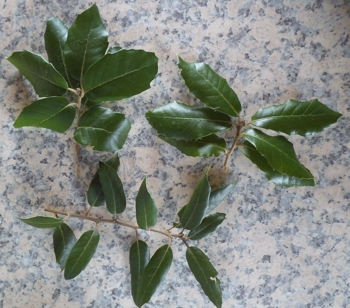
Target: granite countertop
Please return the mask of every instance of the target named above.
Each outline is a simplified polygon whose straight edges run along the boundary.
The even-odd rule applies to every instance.
[[[349,169],[350,125],[349,121],[350,105],[350,5],[348,0],[318,1],[301,0],[175,1],[146,0],[104,1],[98,3],[102,18],[110,34],[111,44],[119,44],[124,47],[154,51],[159,59],[159,72],[150,89],[134,98],[107,104],[111,109],[125,113],[132,123],[132,128],[126,143],[121,151],[121,176],[125,184],[128,204],[124,219],[134,221],[134,198],[144,176],[159,209],[159,228],[171,224],[179,208],[186,203],[207,166],[212,165],[210,179],[216,186],[239,179],[236,189],[218,209],[228,217],[215,233],[195,244],[209,255],[219,274],[225,307],[350,307],[350,176]],[[99,161],[110,157],[105,153],[93,153],[90,148],[81,147],[81,160],[79,177],[76,172],[76,153],[71,130],[63,134],[37,128],[14,129],[13,124],[20,111],[36,97],[31,86],[6,59],[13,51],[27,49],[46,57],[43,38],[46,19],[56,16],[69,26],[80,12],[88,8],[93,2],[69,1],[0,0],[0,125],[1,129],[0,156],[0,308],[25,307],[134,307],[130,292],[128,250],[134,239],[134,231],[111,225],[100,225],[101,240],[96,254],[84,272],[73,280],[65,281],[53,254],[52,231],[35,229],[19,221],[18,217],[30,217],[44,214],[45,207],[81,212],[86,209],[85,192]],[[307,100],[314,98],[343,114],[338,123],[321,133],[306,138],[291,136],[300,159],[317,178],[317,187],[281,188],[270,182],[237,150],[227,171],[223,170],[221,158],[200,159],[187,157],[158,138],[144,116],[147,111],[174,100],[192,104],[196,102],[182,81],[176,63],[178,54],[187,61],[205,61],[229,81],[243,103],[243,115],[247,119],[263,106],[282,103],[289,99]],[[174,262],[164,283],[146,307],[212,307],[186,265],[184,244],[174,243]],[[150,244],[152,252],[167,240],[142,232],[142,237]],[[91,223],[71,219],[69,223],[78,235],[92,227]],[[95,215],[109,216],[105,209],[95,209]]]

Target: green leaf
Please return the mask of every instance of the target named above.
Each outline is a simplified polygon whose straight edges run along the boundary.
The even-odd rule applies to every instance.
[[[26,219],[19,218],[21,221],[31,226],[38,228],[54,228],[62,224],[63,222],[63,220],[59,218],[48,217],[44,216],[38,216],[34,217]]]
[[[241,148],[241,149],[245,156],[249,159],[264,173],[266,177],[277,185],[289,187],[294,186],[315,186],[315,179],[301,179],[287,175],[288,174],[282,174],[276,170],[273,170],[271,166],[269,165],[267,161],[256,149],[251,143],[246,140]]]
[[[66,66],[64,51],[65,43],[67,39],[68,31],[67,27],[57,18],[52,18],[47,21],[46,28],[44,36],[45,42],[45,48],[47,52],[49,61],[55,68],[66,80],[71,86],[71,87],[76,86],[75,81],[72,81],[67,69],[67,64]]]
[[[98,207],[104,204],[105,200],[105,196],[103,192],[102,186],[99,177],[99,170],[97,170],[89,186],[87,194],[87,199],[90,206]],[[120,164],[118,153],[105,163],[112,168],[117,172],[118,169]]]
[[[208,180],[208,176],[209,168],[208,168],[205,173],[196,187],[192,196],[189,202],[185,207],[184,211],[180,218],[180,222],[185,229],[191,230],[197,227],[201,223],[203,218],[205,215],[207,208],[209,204],[209,198],[211,190],[210,184]]]
[[[197,227],[189,232],[188,237],[193,240],[197,240],[201,239],[205,237],[216,230],[217,227],[224,221],[226,214],[221,213],[217,213],[208,216],[204,218],[201,224]]]
[[[152,197],[149,193],[147,189],[146,182],[145,178],[142,183],[136,198],[136,215],[138,226],[142,229],[146,230],[151,227],[155,225],[157,221],[157,214],[158,210]]]
[[[173,258],[173,254],[170,245],[164,245],[158,249],[152,257],[149,262],[144,269],[141,278],[138,291],[137,298],[135,302],[138,307],[140,307],[149,301],[156,290],[161,283],[164,279],[171,265]]]
[[[100,182],[102,186],[104,196],[105,196],[107,208],[110,213],[114,214],[118,213],[122,213],[125,209],[126,205],[126,199],[122,183],[117,173],[114,168],[100,161],[99,166],[99,176]]]
[[[89,108],[97,107],[103,104],[105,102],[93,102],[87,99],[87,97],[84,97],[82,101],[82,105],[87,106],[85,107]]]
[[[209,199],[209,204],[206,213],[207,214],[209,213],[217,207],[233,190],[235,187],[237,183],[238,182],[236,182],[227,186],[218,188],[214,190],[211,191]]]
[[[303,136],[321,131],[325,128],[337,121],[341,114],[330,109],[316,99],[304,102],[300,102],[295,100],[288,100],[286,103],[259,109],[252,117],[252,124],[259,127],[285,133],[289,135],[295,133]]]
[[[216,277],[218,273],[213,266],[210,261],[208,257],[199,249],[195,247],[188,247],[186,253],[186,258],[191,271],[194,275],[196,279],[200,284],[204,292],[208,297],[213,304],[217,307],[222,307],[222,296],[220,284],[220,280]]]
[[[201,101],[208,106],[233,117],[238,117],[241,110],[241,104],[236,94],[229,86],[226,80],[215,72],[209,65],[202,63],[191,63],[184,61],[180,56],[178,65],[181,70],[181,75],[190,91]]]
[[[59,72],[55,69],[53,65],[49,63],[41,56],[25,50],[26,51],[19,51],[15,52],[9,57],[6,59],[10,62],[19,69],[19,70],[34,87],[35,91],[38,95],[43,97],[52,96],[59,96],[64,95],[67,91],[68,85],[66,81]]]
[[[111,47],[109,48],[107,53],[112,54],[116,53],[124,49],[120,46],[113,46],[115,47]]]
[[[61,133],[65,132],[70,127],[74,120],[76,111],[75,107],[71,106],[66,98],[62,97],[49,97],[47,98],[42,98],[33,102],[29,105],[25,107],[15,122],[13,127],[18,128],[28,126],[40,127],[50,129],[55,131]]]
[[[73,232],[69,226],[64,223],[63,222],[60,226],[56,227],[54,232],[53,235],[53,240],[54,250],[56,258],[56,262],[59,264],[61,269],[64,270],[66,263],[66,262],[71,251],[76,242],[76,238]]]
[[[158,69],[158,59],[153,52],[146,52],[142,50],[123,50],[113,53],[109,53],[95,63],[87,70],[82,79],[83,88],[88,99],[95,102],[119,100],[133,96],[142,92],[150,88],[150,82],[154,79]]]
[[[130,264],[131,284],[131,288],[132,294],[135,304],[137,303],[137,295],[139,288],[141,279],[144,269],[148,263],[150,258],[150,253],[148,245],[144,241],[138,240],[133,243],[130,249],[129,260]]]
[[[148,121],[157,131],[159,135],[163,135],[168,138],[172,138],[192,140],[196,140],[227,129],[232,127],[230,117],[222,113],[216,111],[208,107],[196,106],[189,106],[175,101],[168,104],[157,108],[153,111],[146,112],[146,117]]]
[[[64,51],[68,70],[73,77],[78,80],[81,80],[82,76],[90,66],[102,57],[103,57],[108,47],[108,33],[105,28],[102,21],[96,4],[93,4],[89,9],[78,15],[75,21],[68,31],[68,35]]]
[[[293,145],[285,137],[281,136],[270,136],[266,134],[259,130],[254,129],[250,129],[244,133],[244,137],[254,146],[261,155],[265,157],[268,163],[272,168],[274,170],[276,170],[282,174],[286,174],[292,177],[295,177],[299,179],[313,180],[314,178],[308,169],[305,168],[298,160],[294,150]]]
[[[91,230],[86,232],[80,237],[71,250],[71,251],[66,262],[64,277],[67,280],[75,278],[78,275],[84,270],[90,261],[94,254],[98,245],[100,237],[99,233],[95,230]]]
[[[160,138],[176,148],[186,155],[196,157],[204,157],[219,156],[226,151],[226,143],[224,139],[219,137],[215,135],[210,135],[201,139],[193,140],[181,140],[173,138],[168,138],[163,135],[159,135]]]
[[[131,127],[130,122],[126,119],[124,114],[113,112],[110,109],[101,107],[94,107],[85,112],[80,119],[78,126],[74,134],[74,137],[77,142],[83,145],[91,145],[95,151],[107,151],[112,152],[120,150],[124,144]]]

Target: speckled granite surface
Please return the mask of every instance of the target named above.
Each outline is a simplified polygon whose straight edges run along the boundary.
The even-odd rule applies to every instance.
[[[134,198],[143,177],[147,176],[149,188],[159,208],[159,227],[165,227],[171,222],[178,208],[186,203],[196,183],[208,165],[212,165],[211,178],[216,185],[240,178],[235,191],[220,208],[228,217],[216,233],[198,243],[199,247],[207,252],[219,272],[225,307],[350,307],[350,125],[349,121],[350,105],[350,4],[343,0],[294,1],[212,0],[184,1],[103,0],[98,3],[102,17],[111,36],[110,41],[126,47],[154,51],[159,58],[159,74],[150,90],[134,98],[108,105],[114,109],[126,113],[134,126],[121,153],[121,175],[125,182],[129,205],[123,218],[133,220]],[[36,97],[28,83],[5,59],[15,50],[27,49],[44,55],[43,34],[46,19],[56,16],[69,25],[81,11],[93,4],[82,1],[66,1],[0,0],[0,125],[1,131],[0,154],[0,307],[134,307],[131,297],[128,263],[128,249],[135,237],[131,229],[101,225],[101,240],[97,253],[83,274],[71,281],[65,281],[54,261],[51,231],[31,228],[16,218],[43,215],[44,207],[81,211],[86,210],[85,191],[100,159],[107,159],[107,154],[97,154],[85,148],[81,148],[82,162],[78,179],[75,170],[76,159],[71,131],[62,135],[43,129],[27,128],[14,130],[13,122],[23,108]],[[191,104],[193,100],[180,77],[176,64],[176,54],[189,61],[205,61],[228,80],[240,97],[246,119],[262,106],[281,103],[290,98],[305,100],[315,97],[344,115],[336,125],[322,133],[307,138],[291,137],[302,160],[319,181],[315,188],[280,188],[269,182],[238,151],[228,171],[222,171],[222,158],[203,159],[187,158],[159,139],[144,118],[144,112],[175,99]],[[164,284],[146,307],[212,307],[187,268],[184,256],[185,247],[179,243],[174,248],[175,260]],[[142,234],[154,250],[166,240],[160,237]],[[78,236],[92,224],[69,220]],[[96,210],[96,214],[108,216],[105,210]]]

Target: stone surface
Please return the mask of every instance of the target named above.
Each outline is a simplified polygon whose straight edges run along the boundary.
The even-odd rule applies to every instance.
[[[348,0],[288,1],[214,0],[182,1],[138,0],[120,1],[102,0],[98,4],[102,18],[110,34],[111,45],[154,51],[159,58],[159,73],[149,90],[131,99],[105,104],[114,110],[124,112],[132,123],[132,130],[121,153],[121,176],[125,183],[128,205],[122,219],[134,221],[134,199],[144,176],[159,209],[158,228],[165,228],[170,224],[179,208],[187,202],[195,185],[208,165],[212,165],[210,177],[216,186],[240,178],[236,189],[218,209],[228,216],[217,232],[195,244],[208,254],[219,273],[225,307],[350,307],[350,197],[349,155],[350,127],[349,121],[350,75],[350,5]],[[45,56],[43,36],[46,19],[56,16],[69,26],[78,14],[93,4],[82,1],[69,1],[0,0],[0,126],[1,130],[0,157],[0,307],[135,307],[131,298],[128,260],[128,250],[135,237],[131,229],[100,224],[101,241],[96,254],[84,272],[74,280],[66,281],[54,259],[51,230],[34,229],[20,222],[17,218],[43,215],[45,206],[79,213],[86,210],[85,192],[100,159],[104,161],[110,156],[104,153],[94,153],[88,148],[82,148],[78,176],[76,152],[71,130],[64,134],[33,128],[14,129],[13,122],[24,107],[37,98],[31,86],[6,59],[13,51],[27,49]],[[225,77],[241,99],[244,118],[248,119],[262,106],[282,103],[291,98],[302,100],[316,98],[344,115],[339,122],[324,132],[305,138],[290,136],[301,160],[319,180],[315,188],[280,188],[271,183],[237,150],[227,171],[222,168],[223,158],[199,159],[186,157],[159,139],[144,117],[145,112],[175,99],[190,104],[197,103],[182,81],[176,63],[178,54],[188,61],[204,61]],[[180,242],[173,241],[175,260],[164,283],[146,307],[213,307],[189,272],[184,256],[186,247]],[[141,237],[148,241],[153,252],[167,239],[142,232]],[[78,236],[94,226],[71,218],[68,222]],[[94,209],[93,214],[108,217],[106,209]]]

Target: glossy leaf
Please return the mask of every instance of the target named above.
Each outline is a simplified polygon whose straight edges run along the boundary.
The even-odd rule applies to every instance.
[[[226,214],[220,213],[216,213],[205,217],[199,226],[189,232],[188,237],[193,240],[197,240],[201,239],[205,237],[216,230],[217,227],[224,221]]]
[[[186,253],[186,258],[191,271],[194,275],[196,279],[200,284],[204,292],[216,307],[222,307],[222,294],[220,285],[220,281],[217,277],[218,273],[213,266],[210,261],[208,257],[199,249],[195,247],[188,247]]]
[[[148,246],[144,241],[138,240],[133,243],[130,249],[129,260],[130,264],[131,284],[131,289],[133,298],[135,303],[137,303],[137,296],[140,285],[141,277],[143,273],[144,269],[148,263],[150,258],[150,251]]]
[[[214,210],[233,190],[235,187],[237,183],[237,182],[233,183],[228,185],[229,186],[221,187],[211,191],[209,199],[209,204],[205,214],[207,214]]]
[[[64,276],[66,280],[73,279],[83,271],[86,267],[90,261],[94,254],[98,245],[100,237],[99,233],[95,230],[91,230],[86,232],[80,237],[71,250],[71,251],[66,262]]]
[[[225,130],[231,127],[231,122],[230,117],[222,113],[216,111],[208,107],[196,106],[189,106],[175,101],[168,104],[157,108],[153,111],[146,112],[146,117],[148,121],[157,131],[159,135],[162,135],[168,138],[172,138],[192,140],[199,139],[208,136],[217,132]]]
[[[283,104],[262,108],[252,116],[252,124],[259,127],[289,134],[298,134],[303,136],[321,131],[325,128],[337,121],[341,114],[330,109],[316,99],[310,100],[312,101],[301,102],[294,100],[290,100]]]
[[[108,47],[108,33],[105,28],[102,21],[96,4],[93,4],[89,9],[78,15],[75,21],[69,29],[68,31],[68,35],[64,51],[68,70],[75,79],[80,80],[82,76],[90,66],[102,57],[103,57]]]
[[[141,50],[123,50],[116,52],[107,54],[89,68],[84,75],[82,81],[84,90],[88,99],[95,102],[119,100],[133,96],[142,92],[150,88],[150,82],[154,79],[158,69],[158,59],[153,52],[148,52]]]
[[[138,291],[137,298],[135,302],[138,307],[140,307],[149,301],[156,290],[161,283],[164,279],[171,265],[173,258],[173,254],[170,245],[164,245],[158,249],[152,257],[149,262],[144,269],[141,278]]]
[[[38,228],[54,228],[62,224],[63,222],[63,220],[59,218],[48,217],[44,216],[37,216],[32,218],[24,219],[20,218],[21,221],[31,226]]]
[[[293,145],[285,137],[281,136],[270,136],[266,134],[259,130],[254,129],[250,129],[244,133],[244,137],[254,146],[261,155],[265,157],[268,163],[272,168],[272,169],[276,170],[282,174],[286,174],[292,177],[308,180],[313,180],[314,178],[308,169],[305,168],[298,160],[294,150]]]
[[[45,42],[45,47],[48,57],[49,62],[53,65],[58,72],[63,76],[68,83],[72,87],[76,85],[76,83],[69,75],[65,59],[64,50],[65,43],[67,39],[68,31],[67,27],[57,18],[52,18],[47,21],[46,28],[44,36]]]
[[[107,208],[110,213],[114,214],[118,213],[122,213],[125,209],[126,205],[126,199],[122,183],[115,169],[104,163],[100,162],[99,165],[99,176],[100,182],[102,186],[104,196],[105,196]]]
[[[36,101],[25,107],[15,122],[13,127],[18,128],[28,126],[40,127],[50,129],[55,131],[61,133],[65,132],[71,126],[73,122],[75,117],[76,111],[75,107],[71,106],[66,98],[62,97],[49,97],[47,98],[43,98]]]
[[[59,265],[62,270],[64,270],[66,263],[66,262],[71,251],[76,242],[76,238],[73,232],[69,226],[64,223],[63,222],[60,226],[56,227],[54,232],[53,235],[53,240],[54,250],[56,258],[56,261]]]
[[[219,75],[208,65],[204,63],[191,63],[184,61],[180,56],[178,65],[181,70],[181,75],[190,91],[201,101],[208,106],[233,117],[238,117],[241,110],[241,104],[235,92],[230,87],[225,79]]]
[[[67,91],[68,85],[66,81],[62,75],[49,63],[41,56],[25,50],[26,51],[16,51],[9,57],[6,59],[10,62],[19,69],[19,70],[34,87],[35,91],[38,95],[43,97],[52,96],[59,96],[64,95]]]
[[[87,194],[87,199],[90,206],[98,207],[99,206],[103,205],[105,201],[105,197],[99,177],[99,170],[97,170],[89,186]],[[120,164],[118,154],[114,156],[106,162],[107,165],[111,167],[117,172]]]
[[[142,183],[136,198],[136,217],[138,225],[141,229],[147,229],[155,225],[157,221],[157,213],[158,211],[154,201],[147,189],[146,182],[145,178]]]
[[[268,163],[266,159],[261,155],[251,143],[245,140],[244,145],[241,149],[245,156],[249,159],[264,173],[266,177],[277,185],[286,186],[286,187],[295,186],[315,186],[315,179],[301,179],[287,175],[288,174],[282,174],[276,170],[272,169],[272,168]]]
[[[205,215],[207,208],[209,204],[209,198],[211,190],[210,184],[208,180],[208,176],[209,168],[208,168],[198,184],[197,185],[191,198],[189,202],[185,207],[184,211],[180,218],[180,222],[185,229],[191,230],[197,227],[201,223],[203,218]]]
[[[124,144],[131,127],[129,121],[126,119],[124,114],[113,112],[110,109],[101,107],[96,107],[90,109],[82,115],[77,128],[74,134],[74,137],[77,142],[83,145],[91,145],[95,151],[107,151],[112,152],[120,150]]]
[[[110,47],[108,50],[108,52],[109,54],[113,54],[118,52],[124,49],[120,46],[113,46],[115,47]]]
[[[85,107],[89,108],[97,107],[103,104],[105,102],[93,102],[87,99],[87,97],[84,97],[82,101],[82,105],[87,106]]]
[[[195,140],[183,140],[172,138],[168,138],[163,135],[159,135],[160,138],[176,148],[186,155],[196,157],[204,157],[219,156],[226,151],[226,143],[224,139],[219,137],[215,135],[211,135]]]

